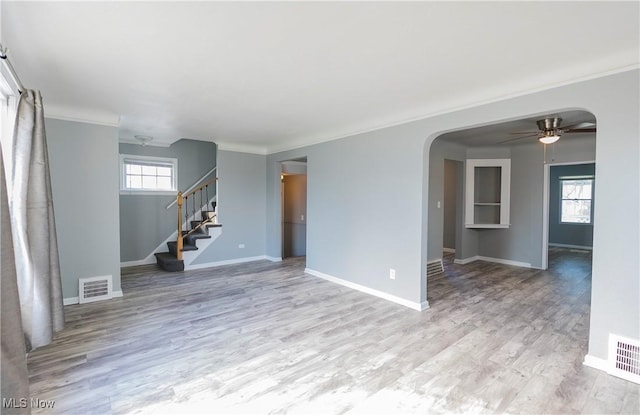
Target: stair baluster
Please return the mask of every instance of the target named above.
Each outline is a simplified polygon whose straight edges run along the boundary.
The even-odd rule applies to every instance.
[[[196,196],[194,192],[193,196],[192,205],[192,216],[195,220],[196,206]]]

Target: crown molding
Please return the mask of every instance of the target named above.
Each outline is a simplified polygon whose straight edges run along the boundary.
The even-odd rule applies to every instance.
[[[570,85],[631,71],[640,69],[640,63],[633,64],[619,67],[614,69],[598,72],[553,83],[521,90],[517,92],[488,98],[481,97],[468,103],[442,110],[437,111],[391,123],[383,124],[370,128],[345,132],[337,135],[306,140],[302,139],[294,141],[285,142],[275,146],[267,147],[267,154],[273,154],[297,149],[366,133],[409,123],[473,108],[549,90],[556,88]]]
[[[233,143],[228,142],[214,141],[218,146],[218,150],[236,152],[255,154],[264,155],[268,154],[267,152],[267,148],[259,146],[243,144]]]
[[[113,127],[119,127],[119,123],[120,119],[119,115],[100,111],[79,111],[67,108],[63,108],[52,105],[48,106],[45,101],[44,109],[45,117],[53,119],[106,126]]]

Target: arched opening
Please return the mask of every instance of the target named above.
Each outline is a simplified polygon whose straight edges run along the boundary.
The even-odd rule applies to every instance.
[[[557,359],[564,361],[579,361],[587,354],[591,290],[591,264],[592,252],[587,245],[566,243],[563,247],[553,241],[549,252],[551,222],[558,220],[549,212],[550,191],[561,192],[557,185],[549,181],[554,177],[587,182],[593,178],[584,172],[584,164],[594,163],[596,146],[595,115],[583,110],[567,110],[546,114],[540,114],[496,124],[445,132],[434,139],[425,154],[427,192],[426,196],[427,231],[426,264],[441,262],[443,266],[439,272],[428,265],[424,283],[427,299],[433,311],[450,313],[452,321],[458,319],[470,325],[478,324],[496,338],[496,353],[506,359],[524,359],[537,342],[547,343],[552,338],[573,348],[571,353],[565,353]],[[468,221],[469,186],[488,186],[474,178],[472,183],[467,168],[475,160],[508,159],[510,163],[509,221],[507,226],[476,226]],[[545,145],[539,141],[536,121],[551,116],[562,118],[566,129],[576,126],[573,132],[565,131],[557,142]],[[567,204],[586,208],[570,210],[579,221],[589,217],[589,226],[594,226],[591,210],[597,201],[592,198],[594,194],[585,183],[572,183],[583,187],[579,198],[564,194]],[[569,166],[580,165],[580,173],[553,171],[554,166]],[[563,196],[560,192],[553,198],[552,203],[561,203]],[[482,200],[477,203],[483,209],[490,203]],[[527,134],[518,134],[523,131],[533,131]]]

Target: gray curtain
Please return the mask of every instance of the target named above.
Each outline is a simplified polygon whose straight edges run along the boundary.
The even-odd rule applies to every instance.
[[[29,385],[26,356],[26,348],[23,334],[13,247],[7,193],[2,155],[0,151],[0,190],[1,268],[0,290],[1,330],[0,336],[1,340],[0,360],[1,364],[1,391],[3,399],[14,399],[17,404],[4,406],[1,414],[30,414],[30,407],[21,408],[20,402],[23,398],[29,400]]]
[[[23,327],[27,350],[31,350],[50,343],[55,332],[64,329],[63,300],[54,214],[42,101],[40,93],[32,90],[25,90],[21,95],[18,105],[13,141],[12,191],[10,205],[17,277]]]

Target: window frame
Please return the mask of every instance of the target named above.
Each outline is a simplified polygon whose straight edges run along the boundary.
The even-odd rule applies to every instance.
[[[562,176],[558,178],[559,186],[559,199],[558,222],[562,225],[570,225],[593,226],[594,210],[595,177],[595,175],[582,175],[578,176]],[[588,222],[571,222],[563,221],[563,201],[567,200],[590,201],[591,203]],[[563,198],[563,183],[569,181],[579,181],[582,180],[591,180],[591,191],[590,198]]]
[[[9,177],[12,170],[13,162],[13,135],[15,124],[18,103],[18,99],[20,92],[16,83],[12,83],[10,78],[4,72],[4,67],[0,66],[3,69],[0,72],[0,151],[2,151],[5,171],[5,179]],[[12,184],[12,180],[6,179],[6,182],[8,194],[11,194]]]
[[[178,191],[178,159],[174,158],[136,155],[130,154],[120,154],[120,194],[127,195],[168,195],[175,196]],[[163,189],[137,189],[127,188],[126,183],[126,166],[129,164],[135,164],[136,160],[141,164],[160,164],[169,166],[172,170],[171,190]]]

